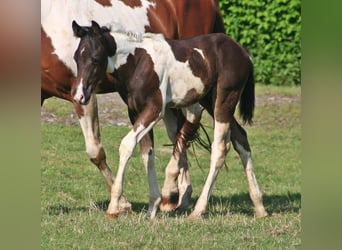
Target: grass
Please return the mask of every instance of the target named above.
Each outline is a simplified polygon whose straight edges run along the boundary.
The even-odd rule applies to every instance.
[[[192,202],[185,213],[165,213],[159,212],[156,219],[150,220],[145,218],[148,200],[148,191],[147,178],[137,148],[129,162],[125,177],[124,192],[126,196],[132,203],[134,213],[113,221],[106,218],[105,213],[110,198],[103,180],[95,166],[90,163],[85,154],[83,136],[78,125],[42,124],[41,129],[42,136],[41,155],[41,245],[42,249],[296,249],[300,248],[301,214],[301,162],[300,158],[301,146],[300,103],[263,103],[256,108],[254,126],[246,126],[252,149],[257,178],[264,193],[264,202],[266,209],[271,216],[263,219],[254,219],[252,205],[247,192],[247,185],[240,160],[232,149],[226,160],[228,168],[222,169],[215,184],[209,205],[209,210],[204,219],[195,221],[187,219],[186,215],[190,212],[200,193],[208,172],[209,154],[196,147],[196,154],[201,166],[197,166],[194,154],[189,152],[191,180],[193,187]],[[106,126],[101,128],[102,140],[107,153],[107,160],[114,172],[117,168],[119,142],[128,131],[127,127]],[[164,179],[164,169],[169,159],[171,149],[162,145],[169,143],[164,129],[159,127],[155,129],[156,147],[156,166],[160,189]],[[300,88],[286,87],[282,88],[258,87],[256,91],[257,95],[269,95],[289,97],[300,94]],[[209,131],[211,122],[206,115],[203,120]]]

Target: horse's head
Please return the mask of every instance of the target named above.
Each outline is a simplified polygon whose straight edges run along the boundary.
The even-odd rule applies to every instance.
[[[77,72],[76,83],[72,90],[73,99],[81,104],[87,104],[92,94],[96,87],[106,76],[106,72],[108,61],[108,57],[112,57],[116,51],[116,44],[114,39],[110,34],[110,30],[105,27],[100,27],[98,23],[92,20],[92,26],[88,27],[81,26],[76,23],[74,20],[72,24],[73,31],[75,36],[81,38],[77,49],[74,54],[74,59],[77,65]]]

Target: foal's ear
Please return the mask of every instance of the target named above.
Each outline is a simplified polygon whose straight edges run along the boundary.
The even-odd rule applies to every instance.
[[[75,20],[73,20],[72,25],[72,27],[74,35],[75,36],[80,38],[84,36],[84,34],[85,36],[87,32],[88,31],[79,25],[77,23]]]
[[[117,47],[116,44],[115,39],[111,36],[109,32],[108,32],[104,34],[104,38],[105,46],[107,50],[108,54],[109,57],[114,56],[114,55],[116,52]]]
[[[94,33],[95,34],[100,35],[102,34],[102,30],[100,26],[96,21],[93,20],[91,21],[92,25],[92,29]]]
[[[110,29],[109,29],[105,27],[101,28],[99,24],[96,21],[92,20],[92,29],[94,33],[95,34],[100,36],[103,43],[108,53],[108,56],[112,56],[115,54],[116,50],[116,43],[114,38],[109,34]]]

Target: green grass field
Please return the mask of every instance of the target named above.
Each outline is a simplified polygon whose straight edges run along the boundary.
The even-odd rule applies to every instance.
[[[124,193],[132,204],[135,213],[119,217],[116,221],[107,219],[105,212],[110,199],[104,182],[96,167],[88,160],[80,127],[76,125],[50,124],[41,124],[41,249],[299,249],[301,245],[301,144],[300,101],[290,101],[300,97],[300,87],[263,87],[257,86],[256,92],[261,101],[256,107],[254,125],[245,127],[251,144],[257,178],[264,195],[264,205],[271,217],[260,219],[254,219],[252,205],[248,195],[247,183],[240,160],[234,150],[230,151],[226,161],[228,168],[222,169],[214,186],[208,212],[202,220],[189,220],[186,215],[190,212],[200,193],[209,169],[209,153],[197,147],[196,152],[200,167],[197,163],[193,153],[189,152],[191,181],[193,187],[192,202],[185,213],[158,213],[155,220],[147,220],[145,215],[148,204],[148,186],[144,168],[137,149],[129,162],[125,176]],[[115,174],[118,161],[118,149],[121,139],[129,129],[123,126],[103,126],[101,130],[103,144],[107,153],[107,160]],[[170,157],[171,148],[163,145],[169,143],[164,128],[159,126],[155,129],[156,147],[156,166],[160,190],[164,179],[164,169]],[[203,120],[207,130],[211,132],[211,121],[206,115]],[[54,108],[58,109],[54,102]]]

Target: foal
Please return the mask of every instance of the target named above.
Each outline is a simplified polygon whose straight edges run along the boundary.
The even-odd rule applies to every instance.
[[[214,134],[211,153],[210,170],[201,194],[190,217],[200,217],[206,210],[214,182],[229,150],[231,140],[235,149],[239,154],[245,170],[249,187],[250,196],[255,207],[256,217],[262,217],[267,215],[262,202],[262,194],[258,186],[254,172],[250,149],[246,133],[234,118],[235,109],[239,101],[240,114],[244,122],[251,123],[254,109],[254,88],[253,65],[249,54],[238,44],[230,38],[223,34],[214,34],[198,36],[190,39],[178,40],[165,39],[162,35],[150,34],[138,35],[128,35],[123,32],[112,32],[107,28],[101,28],[94,20],[91,27],[81,27],[74,21],[72,26],[75,36],[81,38],[74,56],[77,66],[77,81],[78,87],[74,95],[75,99],[83,98],[94,90],[95,86],[104,79],[106,71],[112,73],[119,81],[118,92],[128,105],[129,113],[134,125],[130,131],[122,140],[119,148],[120,160],[116,178],[111,190],[111,198],[107,213],[111,218],[116,218],[119,212],[118,203],[123,190],[123,181],[126,165],[136,145],[168,111],[169,108],[181,108],[189,124],[198,127],[203,109],[207,110],[214,120]],[[150,192],[148,214],[152,219],[156,213],[160,198],[155,169],[152,165],[148,165],[147,170]],[[153,147],[144,160],[148,162],[154,158]],[[167,124],[167,119],[163,120]]]

